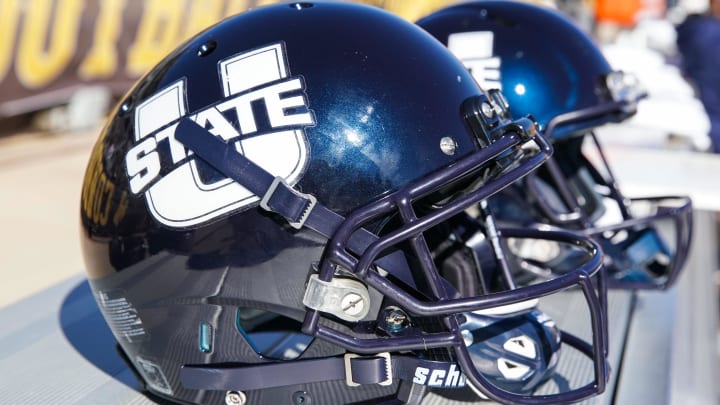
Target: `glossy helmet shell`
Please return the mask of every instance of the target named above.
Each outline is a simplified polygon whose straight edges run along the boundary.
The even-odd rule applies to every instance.
[[[461,116],[461,102],[481,92],[467,71],[440,43],[419,28],[377,8],[341,3],[291,3],[259,8],[225,20],[192,38],[165,58],[133,87],[111,114],[93,150],[82,187],[82,248],[90,283],[97,300],[120,345],[150,392],[182,402],[224,402],[224,392],[188,390],[179,383],[178,371],[183,364],[261,362],[268,352],[254,340],[246,319],[263,310],[296,322],[302,321],[304,287],[312,265],[320,260],[327,240],[308,229],[293,230],[284,219],[258,208],[258,199],[199,160],[193,159],[172,136],[178,118],[188,114],[213,133],[236,143],[236,148],[299,190],[314,195],[324,206],[344,215],[478,149],[477,141]],[[366,386],[349,391],[343,380],[310,389],[318,403],[356,402],[391,395],[398,387]],[[321,357],[343,353],[342,348],[311,338],[295,357]],[[248,399],[262,403],[286,401],[298,387],[248,391]],[[454,141],[454,153],[442,152],[441,139],[448,137]],[[276,90],[287,83],[286,94]]]
[[[446,8],[421,19],[417,23],[449,47],[452,52],[465,63],[481,86],[486,89],[499,88],[503,91],[515,115],[525,115],[530,114],[536,118],[542,129],[546,128],[551,120],[558,115],[580,110],[610,102],[611,96],[605,83],[606,76],[612,71],[607,61],[591,38],[560,12],[547,8],[515,1],[479,1],[460,4]],[[555,139],[607,122],[617,121],[618,117],[612,113],[604,116],[567,125],[552,132]]]
[[[512,1],[475,1],[448,7],[419,20],[418,24],[446,45],[469,69],[484,88],[501,88],[515,114],[531,114],[537,119],[546,135],[554,142],[554,155],[544,167],[490,201],[499,219],[524,226],[550,225],[580,231],[597,239],[603,246],[613,287],[664,289],[674,284],[686,260],[692,233],[691,202],[687,197],[667,196],[639,199],[632,201],[652,208],[640,214],[621,193],[592,129],[605,123],[622,121],[632,115],[643,92],[629,75],[612,71],[607,61],[591,38],[560,12],[544,7]],[[596,160],[583,155],[583,145],[592,147],[591,137],[597,152]],[[668,235],[660,234],[658,225],[669,229]],[[617,85],[626,82],[627,87]]]

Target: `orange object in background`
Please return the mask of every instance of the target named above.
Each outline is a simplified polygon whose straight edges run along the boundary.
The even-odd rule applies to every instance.
[[[596,18],[598,22],[604,22],[615,23],[622,26],[629,27],[635,24],[637,15],[641,8],[642,4],[642,0],[595,0],[596,11]]]
[[[595,5],[596,21],[603,23],[614,23],[623,27],[631,27],[635,25],[639,18],[648,17],[660,18],[664,15],[666,8],[665,2],[661,0],[596,0]]]

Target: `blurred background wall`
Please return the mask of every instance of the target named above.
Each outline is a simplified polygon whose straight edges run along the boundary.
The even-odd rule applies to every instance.
[[[141,76],[180,43],[219,20],[248,9],[278,2],[271,0],[0,0],[0,134],[15,133],[25,129],[55,132],[82,130],[99,126],[114,103]],[[573,19],[604,46],[610,62],[625,70],[638,70],[651,94],[651,101],[641,108],[631,128],[645,135],[632,138],[636,142],[666,146],[672,140],[680,139],[685,146],[700,151],[708,149],[709,123],[695,94],[696,90],[681,74],[674,29],[687,15],[706,12],[708,0],[537,0],[533,2],[557,8]],[[412,21],[458,0],[358,0],[363,3],[382,7]],[[667,110],[682,105],[690,116],[679,129],[676,120],[668,120]],[[667,106],[667,97],[683,97],[681,104],[675,99]],[[626,136],[616,133],[614,139],[628,141]]]
[[[49,129],[58,130],[92,126],[105,111],[113,99],[119,97],[144,73],[175,47],[201,30],[230,15],[278,1],[248,0],[0,0],[0,120],[5,121],[6,129],[14,130],[10,118],[26,117],[16,122],[26,124],[28,118],[38,118],[37,124]],[[412,21],[449,2],[436,0],[367,0],[361,2],[384,7]],[[28,117],[39,112],[50,110],[39,117]],[[58,106],[66,107],[61,110],[52,110]]]

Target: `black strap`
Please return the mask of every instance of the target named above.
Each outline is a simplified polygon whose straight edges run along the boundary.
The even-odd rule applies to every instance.
[[[307,227],[328,238],[332,236],[346,218],[320,204],[310,195],[301,193],[289,186],[281,179],[274,176],[237,151],[233,146],[225,142],[188,118],[183,118],[179,122],[175,131],[175,138],[202,159],[229,178],[237,182],[254,194],[261,197],[261,207],[283,216],[295,227]],[[380,258],[375,262],[382,268],[408,285],[414,287],[415,283],[408,264],[401,252],[397,251]],[[356,254],[362,254],[368,246],[378,240],[377,236],[360,227],[352,234],[347,243],[349,250]]]
[[[208,365],[186,365],[181,368],[180,381],[185,388],[215,390],[251,390],[310,383],[339,380],[345,380],[350,385],[379,384],[388,384],[395,380],[411,381],[416,384],[448,388],[459,388],[464,386],[466,380],[457,363],[426,360],[411,356],[385,354],[377,356],[360,356],[346,355],[342,357],[336,357],[255,364],[244,364],[240,366]]]

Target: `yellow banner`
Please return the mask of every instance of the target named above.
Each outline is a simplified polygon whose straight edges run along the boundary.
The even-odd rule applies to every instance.
[[[106,86],[115,94],[122,94],[138,78],[183,41],[205,28],[226,17],[256,7],[278,2],[262,0],[0,0],[0,118],[38,110],[65,103],[71,94],[81,86],[100,84]],[[450,0],[363,0],[359,2],[384,8],[410,21],[415,20],[454,1]]]

